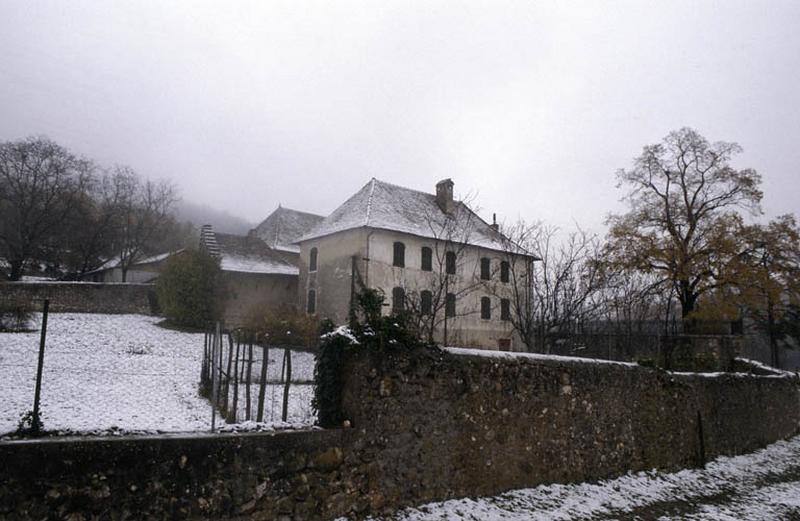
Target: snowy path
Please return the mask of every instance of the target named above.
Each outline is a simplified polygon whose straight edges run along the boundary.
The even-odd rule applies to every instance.
[[[586,520],[649,520],[670,521],[674,520],[755,521],[800,520],[800,435],[788,441],[778,442],[756,453],[730,458],[722,457],[708,464],[705,470],[686,470],[674,473],[644,472],[594,484],[549,485],[519,490],[488,498],[452,500],[405,510],[387,519],[398,521],[467,520],[473,521]]]
[[[43,377],[41,409],[45,430],[104,432],[116,429],[128,431],[189,431],[206,430],[210,427],[211,415],[209,403],[197,394],[203,346],[203,335],[169,330],[156,326],[160,318],[140,315],[50,314]],[[0,333],[0,434],[15,430],[21,415],[32,408],[39,339],[39,332],[27,333]],[[311,424],[309,392],[294,392],[301,402],[291,401],[293,423]],[[297,353],[293,358],[297,377],[313,378],[313,354]],[[275,371],[271,360],[270,373]]]

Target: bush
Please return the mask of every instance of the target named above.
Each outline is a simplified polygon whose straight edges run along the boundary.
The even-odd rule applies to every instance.
[[[32,319],[32,314],[29,308],[23,305],[19,304],[0,301],[0,332],[24,332],[33,330]]]
[[[318,347],[320,324],[318,318],[301,313],[291,307],[283,307],[276,309],[260,309],[252,312],[247,324],[249,329],[255,331],[258,337],[263,338],[266,344],[285,347],[296,347],[309,349]]]
[[[384,352],[399,349],[415,349],[424,345],[405,313],[382,316],[381,311],[384,301],[384,294],[372,289],[365,289],[357,297],[358,314],[352,317],[350,327],[342,326],[334,330],[331,321],[323,321],[321,329],[322,334],[319,353],[316,358],[314,395],[312,405],[317,412],[320,426],[329,427],[341,425],[344,418],[341,408],[341,397],[343,382],[343,354],[350,349],[367,349]],[[358,321],[359,315],[363,321]]]
[[[170,321],[178,325],[199,328],[205,327],[220,318],[223,304],[222,300],[223,288],[221,271],[218,260],[203,252],[197,251],[187,251],[180,255],[172,256],[167,262],[157,282],[158,302],[164,316]]]

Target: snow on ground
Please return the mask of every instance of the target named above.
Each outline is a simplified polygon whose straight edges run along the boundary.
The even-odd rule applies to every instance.
[[[208,430],[211,422],[211,409],[208,401],[198,395],[198,386],[203,348],[203,334],[167,330],[156,325],[160,318],[140,315],[51,314],[49,318],[43,375],[41,411],[45,430],[91,432],[121,430],[125,431],[174,432]],[[32,409],[39,340],[39,331],[29,333],[0,333],[0,435],[15,430],[22,414]],[[293,387],[290,396],[290,423],[295,426],[312,424],[309,385]],[[313,379],[313,354],[294,352],[293,357],[293,379]],[[282,385],[270,385],[267,392],[266,420],[279,419],[280,402],[272,406],[268,400],[273,396],[282,397]],[[270,355],[269,373],[280,377],[280,359],[273,361]],[[281,392],[271,392],[273,387],[280,388]],[[278,411],[270,415],[271,406]]]
[[[694,469],[671,473],[651,471],[632,474],[606,481],[566,485],[556,484],[517,490],[492,497],[462,499],[433,503],[402,511],[385,519],[396,521],[468,520],[473,521],[640,520],[711,520],[718,521],[751,520],[756,521],[800,519],[800,435],[787,441],[780,441],[752,454],[734,457],[722,457],[708,464],[705,469]]]

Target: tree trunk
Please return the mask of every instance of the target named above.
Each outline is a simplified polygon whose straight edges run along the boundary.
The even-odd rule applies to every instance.
[[[689,318],[691,314],[696,308],[697,295],[694,294],[689,287],[688,283],[681,282],[681,289],[678,296],[681,306],[681,314],[683,326],[683,332],[690,334],[696,330],[694,318]]]
[[[16,259],[18,260],[9,260],[10,265],[9,280],[12,281],[19,281],[23,275],[24,261]]]

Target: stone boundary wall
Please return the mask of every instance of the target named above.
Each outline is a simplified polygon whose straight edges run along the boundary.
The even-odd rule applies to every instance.
[[[345,355],[342,405],[352,428],[271,433],[170,435],[121,438],[82,438],[0,442],[0,519],[226,519],[327,520],[346,515],[356,518],[391,512],[394,508],[455,497],[483,495],[546,483],[599,479],[654,467],[669,470],[696,466],[719,455],[744,453],[797,433],[800,420],[800,380],[788,374],[672,374],[627,364],[482,351],[424,349],[412,351],[356,350]]]
[[[343,476],[344,448],[350,432],[342,430],[313,430],[276,433],[170,435],[123,438],[84,438],[0,443],[0,460],[4,464],[0,476],[0,518],[9,521],[39,519],[165,519],[290,519],[295,520],[329,518],[368,507],[355,484]]]
[[[43,299],[50,299],[50,311],[59,312],[126,314],[129,313],[152,314],[157,311],[155,288],[152,284],[72,282],[2,282],[0,286],[0,303],[28,306],[34,311],[40,311]]]
[[[595,480],[652,468],[672,470],[697,466],[717,456],[746,453],[797,433],[800,425],[800,380],[793,375],[780,375],[668,373],[631,364],[568,358],[457,349],[423,350],[416,353],[366,351],[354,354],[346,361],[343,411],[358,433],[353,449],[363,453],[377,453],[374,489],[385,505],[406,505],[456,497],[490,495],[510,489],[535,486],[544,483]]]

